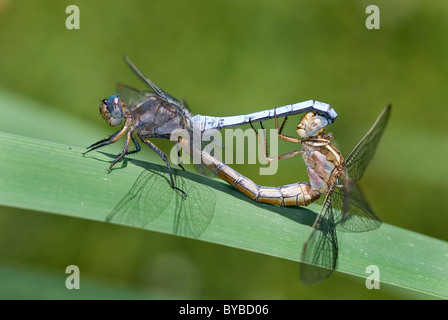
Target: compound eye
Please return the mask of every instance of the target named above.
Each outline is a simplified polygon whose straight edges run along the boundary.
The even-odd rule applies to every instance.
[[[312,136],[316,135],[320,133],[325,129],[328,124],[328,120],[324,117],[320,116],[315,116],[307,122],[306,127],[305,129],[308,136]]]
[[[124,103],[119,95],[115,94],[106,99],[108,100],[104,99],[101,104],[99,109],[102,117],[110,126],[116,126],[122,123],[124,115],[123,113],[124,107]]]

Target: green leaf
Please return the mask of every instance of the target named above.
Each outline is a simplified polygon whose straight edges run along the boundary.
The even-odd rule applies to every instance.
[[[188,193],[187,200],[169,187],[167,170],[162,166],[128,158],[107,174],[106,170],[115,155],[102,152],[92,152],[83,157],[81,148],[0,132],[0,205],[23,208],[87,219],[127,225],[164,233],[179,235],[292,260],[300,261],[301,251],[320,206],[315,203],[306,208],[299,207],[287,208],[255,203],[225,183],[189,172],[174,170],[177,184]],[[440,297],[448,298],[448,283],[446,266],[448,261],[448,243],[423,235],[389,225],[384,224],[376,230],[363,233],[338,232],[339,256],[338,271],[365,278],[367,266],[374,265],[379,268],[381,282]]]

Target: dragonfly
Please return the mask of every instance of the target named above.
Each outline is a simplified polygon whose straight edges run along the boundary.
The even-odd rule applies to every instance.
[[[310,137],[302,136],[304,149],[303,157],[308,167],[307,171],[312,186],[326,197],[302,251],[302,264],[300,271],[302,282],[309,284],[318,282],[330,276],[337,266],[338,250],[338,244],[336,230],[336,225],[340,230],[352,232],[364,232],[376,229],[381,225],[381,220],[376,216],[358,184],[375,153],[376,149],[386,127],[391,111],[391,105],[387,105],[382,111],[372,126],[351,152],[345,161],[340,152],[331,144],[332,137],[321,133]],[[299,135],[304,134],[299,124],[297,132]]]
[[[297,133],[299,138],[283,135],[282,131],[287,118],[285,118],[280,129],[276,118],[276,125],[279,139],[301,144],[303,148],[277,157],[268,157],[266,150],[266,160],[273,161],[285,159],[301,153],[307,166],[307,172],[311,182],[299,182],[284,186],[276,187],[260,186],[237,171],[206,153],[202,152],[203,161],[217,175],[241,192],[255,201],[283,206],[306,206],[319,199],[322,194],[326,196],[320,211],[317,216],[302,251],[302,265],[300,272],[302,282],[309,284],[316,283],[330,276],[337,266],[338,246],[336,226],[346,231],[361,232],[377,229],[382,223],[372,210],[358,185],[359,181],[372,158],[388,121],[391,109],[390,104],[381,113],[371,128],[355,147],[346,159],[332,143],[333,137],[324,133],[328,123],[327,119],[312,112],[305,113],[297,127]]]
[[[84,155],[92,151],[116,142],[125,135],[125,141],[122,152],[109,166],[108,171],[125,156],[139,152],[141,148],[135,136],[159,155],[166,164],[169,174],[171,188],[181,192],[185,197],[187,193],[175,186],[171,166],[168,158],[149,138],[155,138],[170,139],[172,133],[176,130],[185,130],[193,136],[194,131],[202,133],[208,130],[214,130],[243,125],[249,123],[262,121],[280,116],[288,116],[309,111],[313,111],[323,115],[331,124],[338,115],[335,110],[328,104],[314,100],[310,100],[258,112],[243,115],[224,117],[216,117],[197,115],[192,114],[184,101],[180,101],[159,87],[147,77],[125,56],[124,60],[131,69],[147,86],[149,90],[141,91],[122,83],[117,84],[117,94],[113,94],[109,98],[102,100],[99,110],[102,117],[110,126],[115,127],[124,123],[121,129],[108,137],[90,145]],[[131,142],[135,148],[130,150]]]

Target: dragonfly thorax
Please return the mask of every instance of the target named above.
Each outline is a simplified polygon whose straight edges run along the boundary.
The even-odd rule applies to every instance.
[[[176,105],[171,103],[167,100],[154,95],[155,96],[148,97],[146,100],[134,107],[130,113],[133,125],[140,134],[145,137],[160,137],[169,138],[172,133],[176,130],[187,130],[189,133],[190,125],[189,118],[185,116],[184,112]]]
[[[337,178],[342,174],[343,168],[345,168],[344,159],[340,153],[331,143],[331,136],[322,135],[317,137],[313,137],[302,141],[302,145],[304,149],[303,157],[307,167],[307,171],[310,181],[311,186],[322,194],[327,193],[329,189],[333,186]]]

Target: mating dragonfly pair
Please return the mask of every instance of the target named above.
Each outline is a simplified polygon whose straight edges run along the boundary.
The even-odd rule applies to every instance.
[[[179,137],[177,143],[178,147],[191,155],[199,155],[205,165],[218,176],[255,201],[285,206],[305,206],[325,195],[325,200],[303,248],[302,255],[301,280],[306,283],[315,283],[329,276],[337,266],[338,248],[336,229],[337,224],[350,231],[361,232],[377,228],[381,223],[371,209],[357,184],[373,156],[386,125],[391,110],[390,106],[385,108],[371,128],[345,160],[341,154],[331,143],[333,137],[324,133],[327,126],[335,121],[337,114],[330,105],[312,100],[244,115],[228,117],[216,117],[197,115],[193,116],[185,104],[164,91],[141,73],[129,59],[125,57],[125,61],[150,90],[143,92],[124,84],[118,84],[117,93],[102,101],[100,112],[104,120],[111,126],[118,126],[124,122],[123,127],[108,138],[92,144],[84,154],[117,141],[122,137],[126,136],[123,152],[110,164],[109,170],[126,155],[138,152],[141,148],[134,134],[160,156],[166,163],[170,178],[171,187],[186,196],[185,192],[177,187],[174,183],[171,167],[167,156],[148,138],[162,138],[169,139],[174,130],[185,130],[193,136],[193,129],[202,132],[247,124],[259,123],[274,117],[279,139],[303,145],[303,149],[275,157],[269,157],[266,149],[265,156],[267,161],[275,161],[301,154],[305,161],[310,182],[301,182],[279,187],[270,187],[260,186],[203,150],[192,147],[193,143],[184,137]],[[287,117],[301,113],[305,113],[297,127],[298,137],[290,137],[282,134]],[[282,124],[278,127],[278,117],[286,117]],[[129,150],[131,142],[135,145],[135,150]]]

